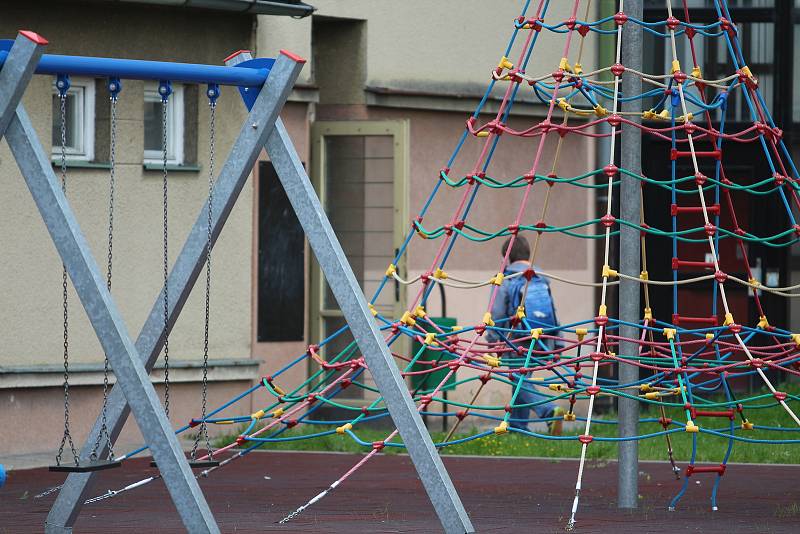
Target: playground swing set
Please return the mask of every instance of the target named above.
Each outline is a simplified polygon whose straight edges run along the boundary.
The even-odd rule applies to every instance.
[[[46,532],[70,532],[90,489],[90,480],[97,471],[118,467],[125,458],[114,456],[113,445],[130,411],[135,418],[185,526],[190,532],[220,532],[191,468],[206,469],[218,466],[207,434],[206,409],[212,249],[262,149],[266,149],[350,327],[359,334],[359,344],[395,420],[439,516],[450,531],[471,531],[471,525],[380,333],[348,263],[279,116],[305,60],[285,50],[276,58],[254,58],[245,50],[230,55],[223,66],[43,54],[48,41],[34,32],[23,30],[15,40],[0,41],[0,135],[6,139],[63,263],[64,353],[64,433],[53,470],[69,473],[46,522]],[[126,79],[157,81],[161,103],[164,284],[135,343],[130,337],[111,294],[113,255],[117,122],[116,109]],[[106,79],[111,111],[107,271],[102,276],[67,199],[66,130],[66,100],[72,74]],[[208,198],[171,270],[168,260],[168,220],[167,115],[172,83],[205,84],[210,109]],[[205,263],[206,280],[202,398],[201,418],[190,421],[183,429],[199,427],[189,459],[185,457],[167,417],[169,406],[169,335]],[[105,354],[103,398],[100,414],[85,445],[79,452],[70,433],[69,404],[69,280],[78,295]],[[20,100],[33,74],[56,76],[60,116],[60,180],[55,174]],[[222,85],[237,86],[249,114],[218,176],[214,175],[216,102]],[[163,407],[148,377],[163,347],[165,359],[165,401]],[[112,369],[118,383],[110,388],[108,376]],[[200,440],[205,440],[206,454],[198,452]],[[67,448],[72,458],[63,458]]]

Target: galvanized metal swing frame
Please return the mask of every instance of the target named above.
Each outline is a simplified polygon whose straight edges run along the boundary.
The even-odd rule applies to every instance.
[[[167,335],[175,323],[204,264],[208,239],[208,204],[202,208],[168,277],[168,321],[164,322],[163,287],[134,344],[84,236],[20,99],[33,74],[69,74],[238,86],[250,112],[217,179],[213,193],[211,246],[215,243],[263,147],[267,151],[318,260],[404,442],[446,533],[473,532],[472,525],[388,348],[377,327],[348,262],[279,116],[305,60],[285,51],[275,60],[250,60],[248,53],[229,58],[229,67],[68,56],[43,55],[47,41],[33,32],[21,31],[11,47],[0,51],[0,137],[5,137],[29,189],[117,379],[108,397],[107,424],[112,441],[116,439],[131,411],[151,451],[186,530],[201,533],[219,533],[218,526],[183,453],[149,377]],[[46,533],[72,533],[72,528],[90,491],[94,473],[70,473],[46,519]],[[99,416],[80,454],[87,459],[102,425]],[[97,453],[106,455],[107,443]]]

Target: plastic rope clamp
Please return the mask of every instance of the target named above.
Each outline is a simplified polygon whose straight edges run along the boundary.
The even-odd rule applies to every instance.
[[[538,340],[542,334],[543,333],[543,329],[541,328],[531,329],[530,333],[532,340]]]
[[[426,312],[424,306],[420,305],[415,308],[414,313],[416,317],[423,318],[426,316]]]
[[[411,313],[407,310],[406,310],[401,318],[400,322],[406,325],[407,326],[414,326],[416,323],[415,319],[412,317]]]
[[[351,430],[353,426],[352,425],[351,423],[347,423],[344,425],[340,426],[336,428],[336,433],[339,434],[345,434],[346,431]]]
[[[504,274],[502,273],[497,273],[492,279],[491,277],[490,283],[493,285],[500,286],[503,282],[504,278]]]
[[[487,355],[483,358],[485,358],[486,364],[490,367],[494,368],[499,367],[501,362],[500,358],[499,358],[495,356]]]
[[[429,345],[434,344],[435,342],[435,338],[436,334],[432,332],[425,334],[424,344]]]
[[[483,317],[483,321],[482,321],[485,326],[489,326],[491,327],[495,326],[495,323],[492,318],[491,312],[487,311],[484,315]]]
[[[385,273],[385,276],[391,278],[396,272],[396,268],[395,264],[391,263],[388,267]]]
[[[506,421],[502,421],[498,426],[494,428],[494,433],[500,435],[500,434],[504,434],[508,432],[508,424]]]
[[[685,427],[685,431],[688,433],[697,433],[699,432],[699,428],[698,426],[694,424],[692,420],[688,420]]]

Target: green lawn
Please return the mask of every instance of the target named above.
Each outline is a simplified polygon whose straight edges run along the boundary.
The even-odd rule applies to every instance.
[[[501,435],[493,435],[440,449],[443,454],[505,456],[578,457],[582,446],[575,440],[557,440],[536,439],[513,432]],[[736,441],[729,461],[757,463],[798,463],[800,444],[755,444]],[[365,452],[371,448],[357,444],[349,435],[334,434],[315,438],[264,444],[262,449],[275,450],[348,452]],[[779,405],[768,409],[746,409],[745,414],[754,425],[759,425],[792,429],[797,427],[791,418]],[[728,445],[726,438],[700,433],[698,437],[698,462],[721,462]],[[648,460],[667,460],[666,441],[664,435],[640,441],[640,458]],[[741,431],[738,418],[736,435],[753,439],[800,439],[800,432],[756,430]],[[687,462],[691,453],[691,434],[682,431],[670,434],[676,461]],[[588,457],[594,459],[611,459],[617,457],[617,444],[612,442],[595,441],[588,446]],[[353,430],[360,439],[369,442],[383,440],[389,431],[357,425]],[[333,430],[332,426],[301,425],[282,433],[281,437],[299,436]],[[727,429],[728,419],[701,417],[695,422],[702,428]],[[595,436],[616,436],[616,425],[592,424],[591,434]],[[659,423],[642,423],[639,434],[658,432],[663,429]],[[453,439],[463,438],[479,432],[473,428],[463,427]],[[681,410],[674,408],[667,411],[667,416],[682,422],[685,418]],[[230,443],[238,434],[232,434],[215,439],[215,447]],[[655,408],[642,412],[642,418],[659,418],[659,411]],[[580,422],[579,426],[569,431],[565,430],[565,435],[576,435],[582,433],[584,423]],[[444,439],[444,432],[431,432],[435,443]],[[384,451],[389,454],[403,452],[402,448],[387,447]],[[780,389],[796,392],[800,387],[782,384]],[[595,420],[614,419],[616,414],[604,414]],[[789,404],[794,409],[800,408],[797,402]],[[768,404],[769,399],[757,403]]]

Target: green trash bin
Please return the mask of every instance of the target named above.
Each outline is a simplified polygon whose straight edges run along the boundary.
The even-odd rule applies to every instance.
[[[411,383],[412,391],[422,391],[432,389],[442,382],[446,376],[450,371],[447,367],[430,373],[411,375]],[[453,355],[434,350],[426,349],[419,359],[434,362],[441,357],[439,361],[439,365],[447,364],[446,362],[455,358]],[[440,327],[440,329],[448,333],[452,331],[452,327],[457,325],[457,319],[453,317],[430,317],[431,321]],[[454,372],[448,379],[446,383],[439,391],[444,392],[455,389],[456,373]],[[411,369],[412,373],[431,369],[431,365],[419,364],[414,364]],[[412,356],[416,355],[422,347],[422,343],[415,339],[412,344]],[[420,321],[417,323],[429,332],[437,332],[432,325]]]

